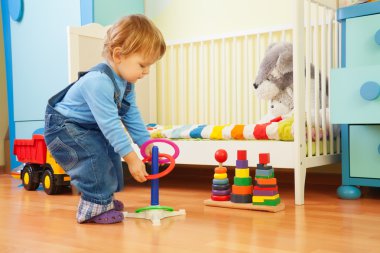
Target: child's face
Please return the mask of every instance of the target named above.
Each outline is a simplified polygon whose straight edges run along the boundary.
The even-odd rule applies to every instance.
[[[136,83],[138,79],[142,78],[149,73],[149,70],[150,66],[155,62],[151,59],[147,59],[143,54],[138,53],[134,53],[134,54],[127,56],[126,57],[121,55],[114,58],[114,64],[116,69],[115,70],[117,74],[125,80],[131,83]]]

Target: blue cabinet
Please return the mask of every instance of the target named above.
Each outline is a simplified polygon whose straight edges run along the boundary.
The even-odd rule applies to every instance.
[[[338,20],[342,23],[341,68],[331,70],[331,85],[330,89],[331,95],[331,121],[335,124],[342,124],[342,186],[338,190],[338,194],[341,198],[352,199],[359,197],[358,191],[351,187],[358,186],[375,186],[380,187],[380,74],[380,1],[343,8],[338,10]]]

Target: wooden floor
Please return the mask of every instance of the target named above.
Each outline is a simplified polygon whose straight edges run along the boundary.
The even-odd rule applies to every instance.
[[[304,206],[295,206],[293,197],[292,172],[278,178],[280,195],[286,206],[285,210],[277,213],[208,207],[203,205],[203,200],[209,198],[211,185],[212,168],[202,168],[202,171],[187,169],[188,173],[180,174],[180,168],[160,181],[160,204],[170,206],[176,209],[186,209],[187,215],[183,217],[175,217],[164,219],[160,227],[154,227],[149,220],[127,219],[122,223],[112,225],[76,224],[75,214],[79,196],[73,195],[68,191],[60,195],[48,196],[40,189],[34,192],[29,192],[20,187],[20,182],[7,175],[0,175],[0,252],[36,252],[40,253],[75,252],[147,252],[156,253],[187,252],[191,253],[252,252],[366,252],[379,252],[380,242],[380,191],[369,188],[360,200],[350,201],[337,199],[335,192],[340,180],[330,175],[308,175],[306,191],[306,201]],[[117,198],[125,203],[127,212],[150,204],[150,184],[141,185],[128,180],[129,184],[123,192],[117,194]]]

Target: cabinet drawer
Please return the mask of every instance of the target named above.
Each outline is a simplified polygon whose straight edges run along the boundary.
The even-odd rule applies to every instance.
[[[379,147],[380,143],[380,125],[354,125],[349,128],[350,141],[349,145],[350,163],[350,177],[371,178],[375,178],[380,179],[380,151]]]
[[[380,30],[380,14],[372,15],[348,19],[346,22],[346,67],[362,66],[367,65],[373,65],[380,64],[380,45],[376,44],[375,37],[376,33]]]
[[[380,65],[374,66],[350,68],[335,69],[331,71],[330,98],[330,104],[331,122],[337,124],[373,124],[380,123],[380,94],[378,94],[380,87],[379,85],[377,90],[365,89],[368,88],[368,82],[376,83],[380,85]],[[377,94],[379,97],[368,100],[367,94],[362,94],[363,90],[369,91],[371,95]]]

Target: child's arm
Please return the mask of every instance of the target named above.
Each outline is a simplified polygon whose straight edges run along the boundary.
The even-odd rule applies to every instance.
[[[125,157],[128,154],[133,151],[131,141],[119,116],[117,107],[114,101],[114,86],[109,78],[106,74],[95,71],[85,75],[81,85],[79,86],[80,92],[91,111],[93,119],[98,125],[104,135],[114,148],[115,152],[119,153],[121,157]]]
[[[136,97],[134,89],[134,84],[132,87],[132,91],[128,94],[127,99],[130,104],[130,107],[127,113],[122,118],[123,123],[126,127],[130,135],[135,143],[140,147],[144,143],[150,139],[150,135],[145,125],[140,113],[139,109],[136,104]]]

